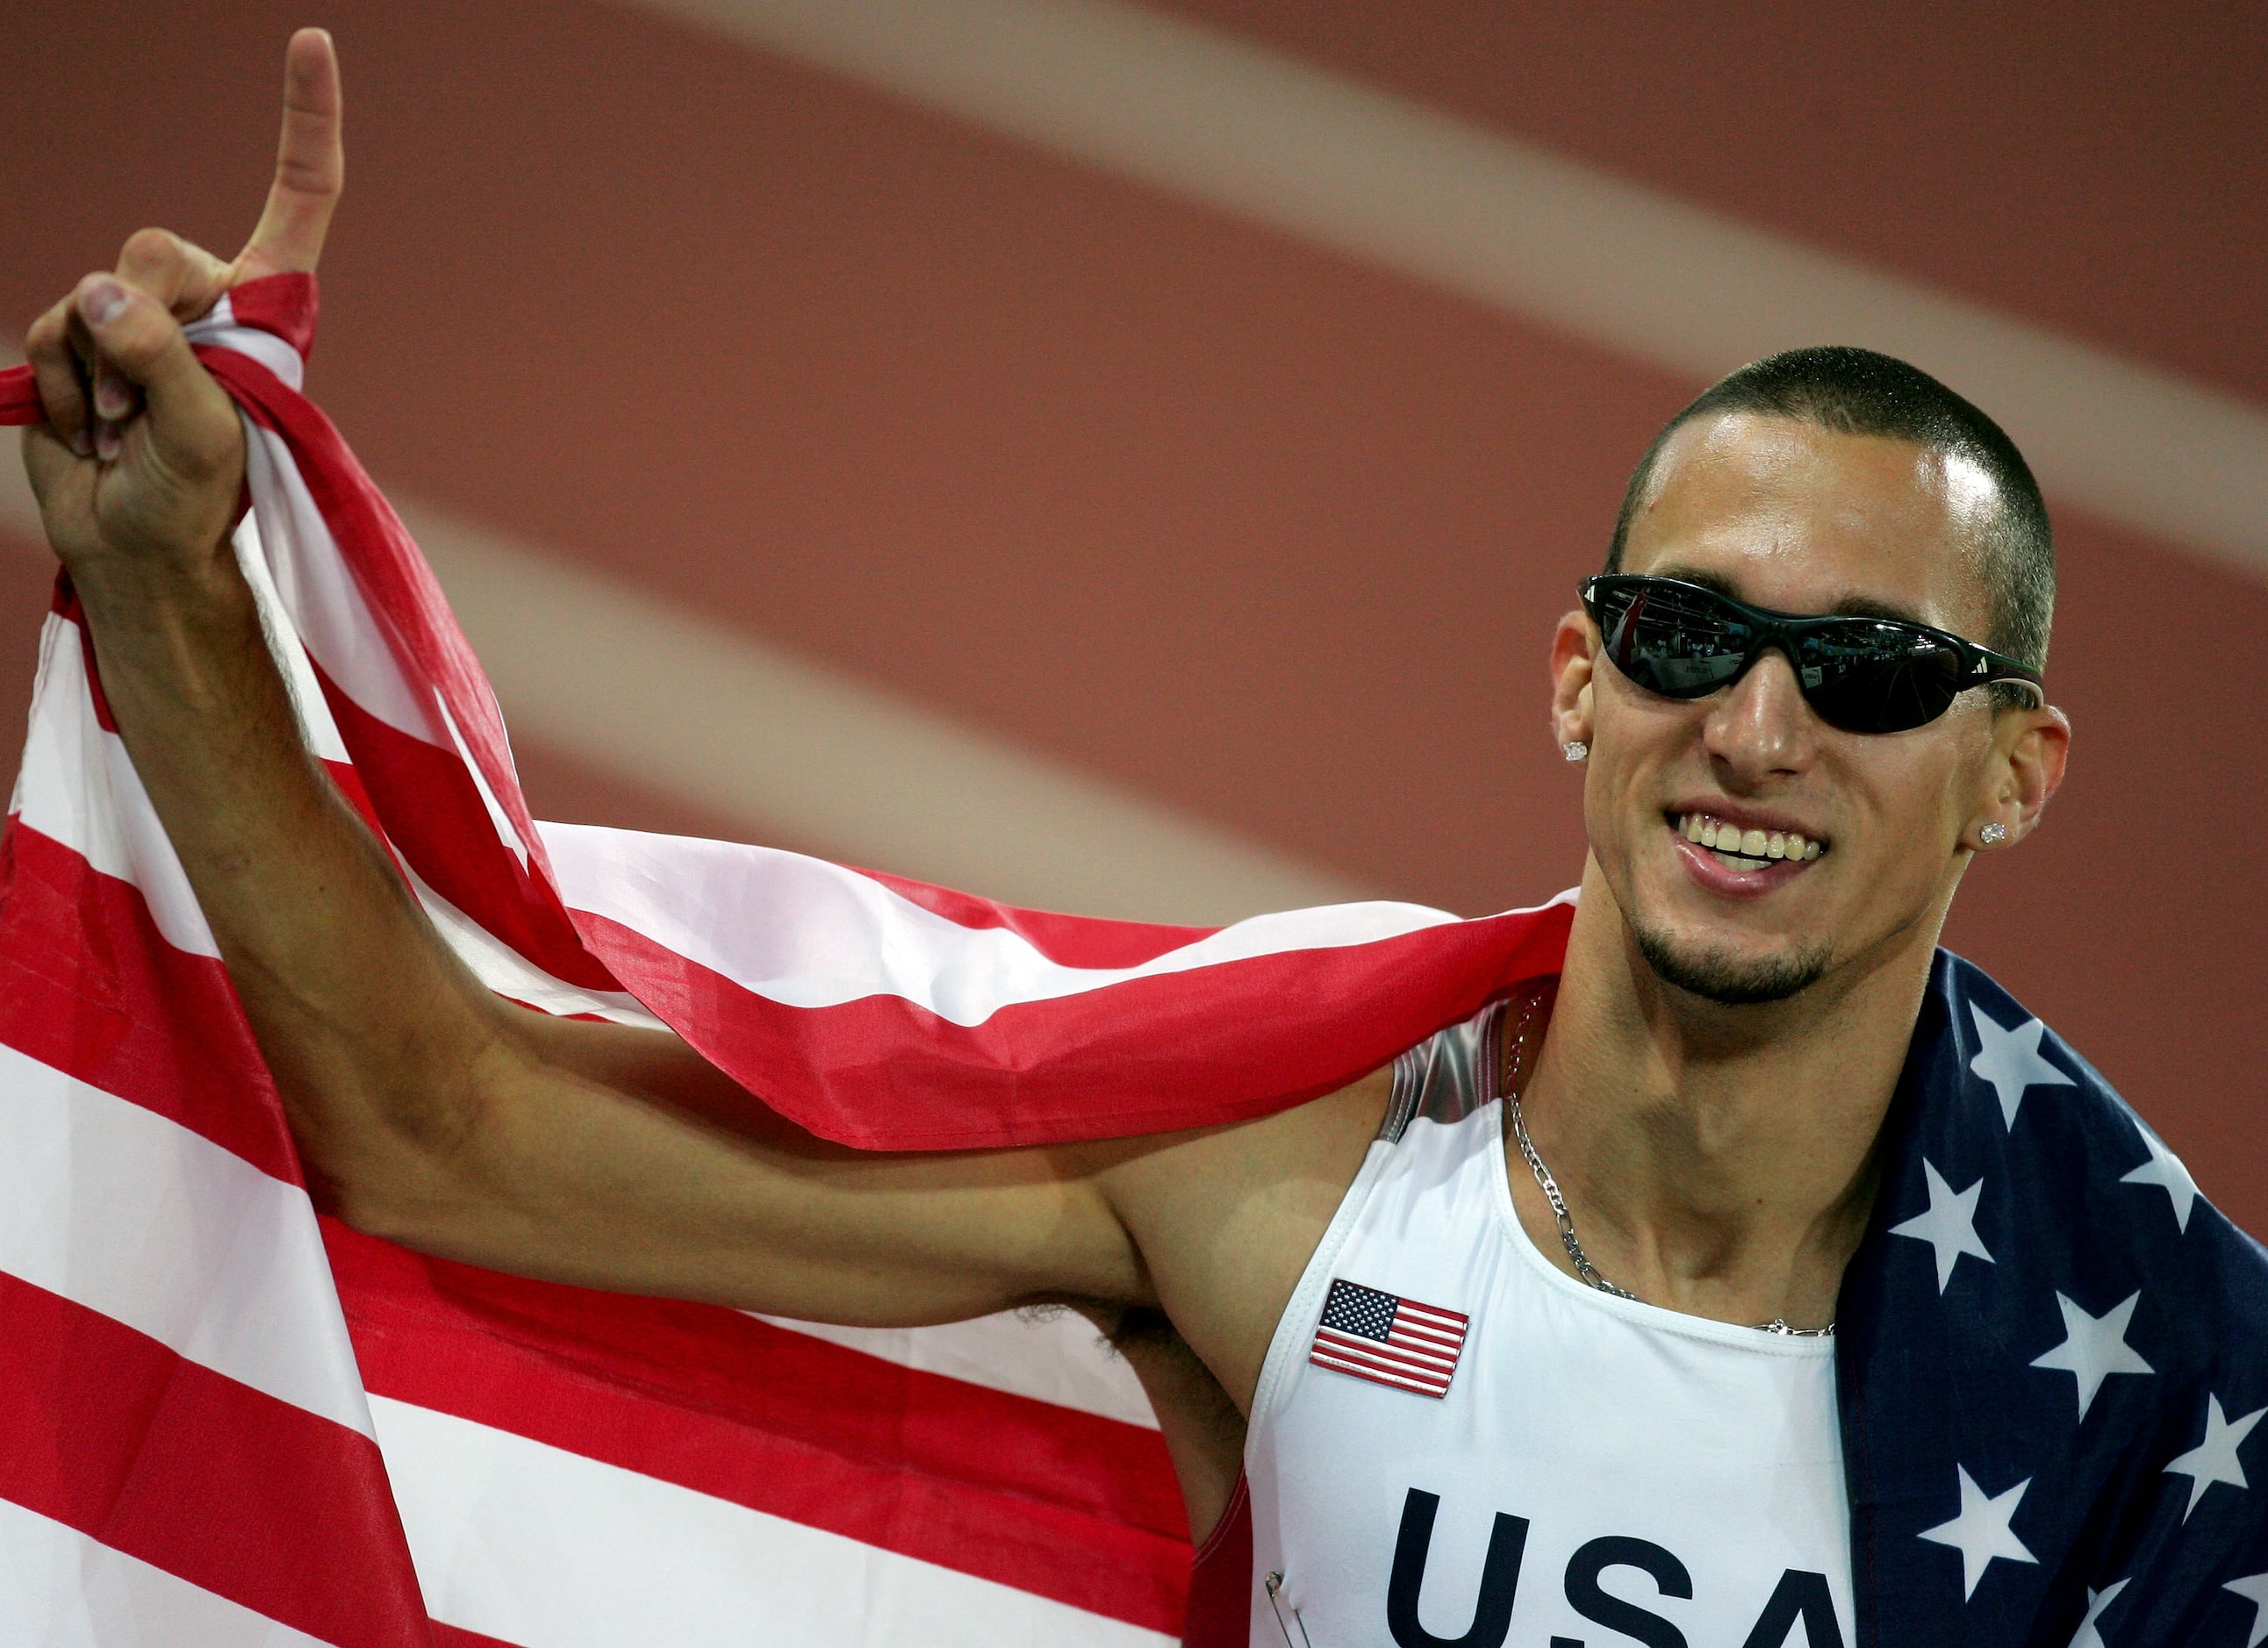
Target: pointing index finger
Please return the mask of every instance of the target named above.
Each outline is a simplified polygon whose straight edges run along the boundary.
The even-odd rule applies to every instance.
[[[329,221],[342,188],[342,93],[335,52],[328,33],[307,27],[294,33],[288,48],[284,115],[275,179],[259,224],[235,264],[239,281],[284,272],[309,272],[316,269]]]

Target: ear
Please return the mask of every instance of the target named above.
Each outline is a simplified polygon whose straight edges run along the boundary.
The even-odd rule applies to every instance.
[[[2004,710],[1998,715],[1985,808],[1967,829],[1964,844],[1982,850],[1985,845],[1978,834],[1986,824],[1998,823],[2006,829],[2006,839],[1996,845],[2011,846],[2030,833],[2063,778],[2072,735],[2070,718],[2059,708],[2046,706],[2037,710]]]
[[[1588,744],[1593,738],[1592,686],[1598,634],[1588,615],[1580,608],[1564,614],[1556,629],[1550,653],[1550,668],[1552,683],[1551,725],[1555,741],[1564,746],[1575,740]]]

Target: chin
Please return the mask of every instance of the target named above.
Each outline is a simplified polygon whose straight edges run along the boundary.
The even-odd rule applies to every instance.
[[[1633,923],[1632,931],[1640,953],[1658,980],[1678,990],[1716,1004],[1731,1006],[1757,1005],[1788,999],[1808,989],[1827,973],[1832,959],[1830,947],[1824,940],[1808,944],[1791,941],[1764,955],[1743,953],[1729,946],[1678,938]]]

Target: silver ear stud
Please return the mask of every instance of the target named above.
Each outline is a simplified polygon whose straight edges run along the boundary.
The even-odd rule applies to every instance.
[[[1587,760],[1589,753],[1589,747],[1587,742],[1580,740],[1569,740],[1563,745],[1563,753],[1566,761],[1572,762],[1580,762]]]
[[[2007,839],[2007,827],[1999,822],[1991,822],[1983,826],[1979,832],[1980,842],[1986,846],[1999,846]]]

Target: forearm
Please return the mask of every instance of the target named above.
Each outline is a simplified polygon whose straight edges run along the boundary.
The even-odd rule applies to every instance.
[[[325,39],[309,32],[294,38],[292,93],[269,210],[242,256],[227,265],[154,230],[129,239],[116,274],[92,273],[36,322],[25,340],[47,421],[26,429],[23,452],[48,540],[74,579],[114,721],[218,945],[310,1167],[353,1223],[432,1251],[562,1279],[819,1313],[838,1305],[868,1321],[921,1321],[1043,1297],[1147,1299],[1143,1268],[1108,1203],[1076,1165],[1014,1151],[923,1160],[860,1157],[789,1130],[755,1138],[731,1081],[668,1032],[545,1018],[501,1003],[450,953],[369,834],[308,753],[225,538],[247,475],[244,422],[180,329],[235,282],[275,270],[312,270],[339,183],[336,76]]]
[[[508,1056],[500,1008],[446,949],[399,880],[380,849],[302,744],[288,695],[262,636],[250,590],[224,550],[195,573],[83,570],[78,583],[107,700],[136,769],[182,863],[269,1064],[311,1169],[347,1196],[386,1184],[404,1191],[446,1164],[472,1124],[482,1071]]]
[[[379,846],[301,745],[291,708],[240,576],[221,565],[210,577],[97,576],[81,591],[112,715],[195,891],[277,1084],[305,1159],[350,1223],[429,1252],[560,1281],[882,1324],[954,1319],[1064,1292],[1116,1298],[1141,1285],[1130,1247],[1096,1194],[1042,1151],[915,1159],[865,1156],[745,1114],[745,1094],[678,1037],[661,1031],[545,1018],[499,1001],[458,961],[407,892]]]

